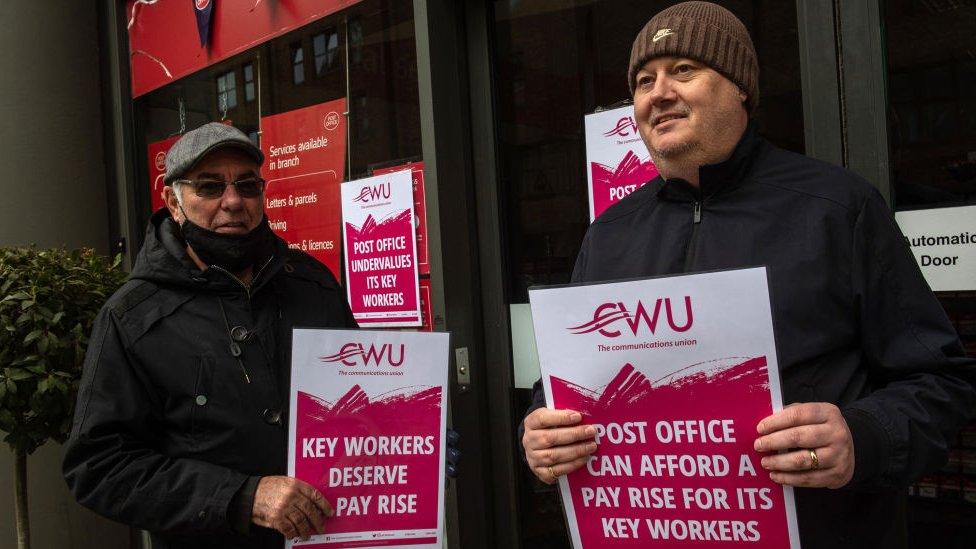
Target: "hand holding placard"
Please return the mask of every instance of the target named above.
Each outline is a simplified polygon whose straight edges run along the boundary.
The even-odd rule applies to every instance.
[[[259,526],[276,529],[287,538],[299,538],[306,539],[311,535],[324,533],[324,524],[325,518],[334,516],[334,512],[329,502],[312,486],[298,479],[284,476],[268,476],[260,479],[255,494],[251,521]]]
[[[829,403],[794,403],[777,413],[771,415],[759,422],[756,430],[761,436],[755,442],[755,449],[760,452],[795,451],[763,457],[761,466],[770,472],[770,479],[780,484],[801,487],[815,487],[840,488],[849,483],[853,476],[854,468],[854,452],[852,435],[846,421],[837,406]],[[816,451],[818,467],[814,466],[811,450]]]
[[[568,474],[584,466],[590,457],[598,448],[594,439],[596,432],[595,427],[588,425],[576,425],[583,419],[580,413],[570,410],[554,410],[547,408],[541,408],[534,411],[526,417],[523,424],[525,429],[522,441],[527,461],[532,471],[543,483],[554,484],[560,476]]]

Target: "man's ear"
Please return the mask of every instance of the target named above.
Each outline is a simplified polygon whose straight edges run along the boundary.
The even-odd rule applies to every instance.
[[[162,197],[166,206],[169,211],[172,218],[178,222],[182,222],[182,212],[179,206],[179,203],[176,196],[176,193],[171,185],[166,185],[161,192]]]

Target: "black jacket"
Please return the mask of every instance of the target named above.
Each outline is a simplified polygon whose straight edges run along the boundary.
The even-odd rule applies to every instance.
[[[957,430],[973,416],[976,394],[970,384],[973,361],[966,358],[957,336],[938,301],[928,287],[883,198],[868,183],[844,169],[776,148],[756,135],[751,125],[728,161],[700,169],[700,191],[681,180],[664,180],[660,176],[606,211],[589,227],[575,266],[573,282],[591,282],[751,266],[767,266],[784,403],[817,401],[838,404],[851,430],[855,448],[855,479],[842,490],[796,489],[798,519],[803,547],[897,547],[907,545],[904,516],[907,484],[944,464]],[[532,409],[545,405],[542,391],[537,383]]]
[[[97,318],[87,352],[72,432],[65,448],[63,474],[78,501],[102,515],[153,532],[154,547],[282,547],[283,538],[273,531],[253,526],[248,537],[235,532],[231,521],[248,514],[257,477],[286,474],[291,327],[355,327],[345,296],[332,274],[321,264],[278,239],[276,254],[257,272],[249,289],[227,272],[212,268],[202,273],[192,264],[165,208],[154,215],[129,281],[109,299]],[[231,354],[231,329],[239,326],[240,362]],[[236,530],[244,531],[248,525],[238,520]]]

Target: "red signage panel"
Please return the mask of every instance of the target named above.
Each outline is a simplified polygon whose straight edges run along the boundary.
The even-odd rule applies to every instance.
[[[285,33],[359,2],[361,0],[299,0],[286,2],[274,0],[240,0],[197,2],[171,0],[152,2],[145,0],[126,0],[126,17],[128,24],[132,95],[137,97]],[[201,7],[209,10],[206,29],[199,24],[196,4],[206,4]]]
[[[166,155],[171,147],[182,135],[175,135],[165,139],[147,144],[148,156],[148,168],[150,189],[151,211],[154,212],[165,205],[162,195],[164,186],[165,172],[165,165]]]
[[[346,143],[345,98],[262,118],[261,147],[266,159],[261,174],[267,181],[265,212],[273,230],[294,248],[307,252],[324,264],[338,277],[340,272],[340,245],[341,225],[340,184],[344,176]]]

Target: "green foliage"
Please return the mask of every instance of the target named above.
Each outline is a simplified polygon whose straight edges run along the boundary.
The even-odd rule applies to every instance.
[[[62,249],[40,250],[34,247],[0,249],[0,384],[0,431],[7,433],[3,440],[15,451],[31,453],[50,438],[62,443],[70,431],[73,409],[88,340],[97,313],[108,297],[125,281],[126,275],[120,266],[121,255],[113,261],[95,254],[91,249],[69,251]]]

